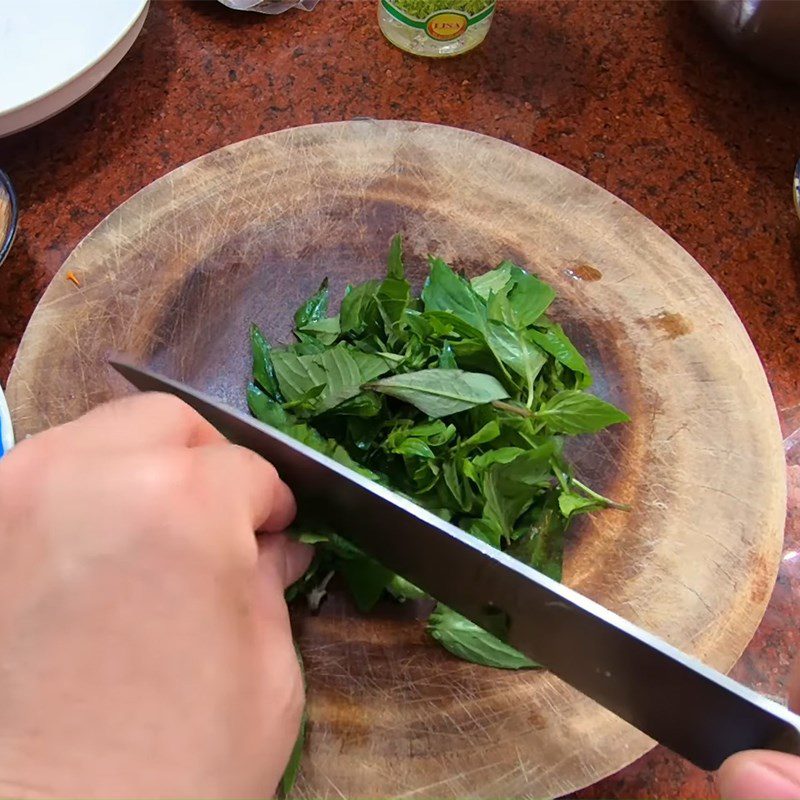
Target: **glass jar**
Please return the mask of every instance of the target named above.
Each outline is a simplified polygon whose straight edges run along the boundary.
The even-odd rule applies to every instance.
[[[459,55],[473,49],[484,40],[491,24],[497,0],[377,0],[380,28],[388,40],[401,49],[412,54],[431,57],[443,57]]]

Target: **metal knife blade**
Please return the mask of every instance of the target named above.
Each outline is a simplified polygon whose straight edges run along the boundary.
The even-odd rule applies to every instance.
[[[800,754],[800,717],[697,661],[589,599],[443,521],[417,505],[260,422],[186,386],[120,359],[113,359],[111,365],[139,390],[168,392],[189,404],[231,441],[256,452],[272,462],[302,504],[313,504],[362,550],[469,619],[485,627],[489,621],[502,618],[507,626],[506,641],[629,723],[703,769],[716,770],[728,756],[745,749],[762,748]]]

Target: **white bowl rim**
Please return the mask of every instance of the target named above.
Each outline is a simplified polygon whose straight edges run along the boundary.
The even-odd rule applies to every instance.
[[[39,94],[12,105],[0,108],[0,138],[16,133],[34,126],[52,117],[74,104],[98,85],[119,63],[136,41],[145,23],[151,0],[132,0],[138,4],[130,24],[114,38],[113,42],[106,45],[103,52],[70,76],[66,77],[58,84],[43,90]]]

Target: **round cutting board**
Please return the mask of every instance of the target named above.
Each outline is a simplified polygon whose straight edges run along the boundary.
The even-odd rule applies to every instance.
[[[142,29],[150,0],[81,0],[77,3],[60,0],[0,0],[0,101],[0,136],[7,135],[39,123],[66,108],[89,92],[113,70],[132,46]]]
[[[248,324],[257,320],[273,338],[287,337],[292,310],[328,275],[339,297],[346,284],[382,275],[389,238],[403,231],[412,279],[421,280],[429,252],[474,275],[508,257],[552,283],[559,293],[555,314],[584,351],[596,377],[595,391],[627,409],[633,422],[575,443],[572,454],[579,474],[601,491],[633,506],[630,513],[607,511],[583,520],[570,531],[565,579],[571,586],[718,669],[729,670],[750,639],[764,611],[777,571],[785,509],[784,464],[776,412],[757,354],[729,303],[697,263],[658,228],[606,191],[551,161],[497,140],[461,130],[406,122],[354,121],[284,131],[233,145],[186,165],[143,190],[111,215],[76,249],[50,286],[31,320],[12,371],[8,393],[19,437],[58,424],[127,389],[105,364],[109,352],[123,351],[242,408],[249,371]],[[296,630],[306,662],[310,722],[307,749],[297,793],[308,797],[545,797],[568,793],[626,765],[651,747],[653,742],[544,671],[511,673],[458,662],[427,639],[415,608],[386,605],[371,617],[360,616],[343,598],[333,596],[317,617],[296,613]],[[576,640],[574,658],[592,658]],[[65,277],[69,270],[80,280],[80,289]]]

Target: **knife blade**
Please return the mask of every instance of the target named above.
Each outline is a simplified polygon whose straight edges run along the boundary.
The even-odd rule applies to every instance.
[[[507,642],[552,671],[557,676],[654,739],[703,769],[716,770],[728,756],[746,749],[768,749],[800,754],[800,716],[699,662],[600,605],[444,521],[409,500],[343,466],[286,435],[191,388],[117,357],[109,363],[138,390],[167,392],[183,400],[234,443],[252,450],[272,462],[301,504],[307,503],[328,517],[339,532],[372,557],[478,625],[496,631],[500,622]]]

